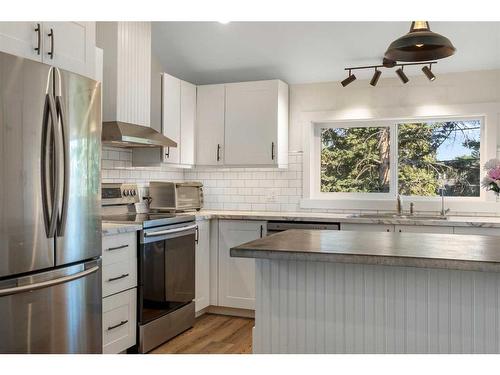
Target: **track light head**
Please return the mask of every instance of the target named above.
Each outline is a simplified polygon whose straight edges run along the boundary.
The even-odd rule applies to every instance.
[[[403,67],[396,69],[396,73],[402,82],[405,84],[409,81],[408,77],[406,75],[403,70]]]
[[[430,64],[428,68],[428,66],[424,66],[422,69],[423,72],[430,81],[434,81],[436,78],[436,76],[432,73],[431,68],[432,68],[432,64]]]
[[[353,73],[352,75],[350,69],[349,71],[349,76],[345,79],[342,82],[341,80],[341,84],[344,88],[345,87],[351,83],[356,80],[356,77]]]
[[[375,67],[375,71],[373,76],[370,82],[370,86],[371,84],[374,88],[376,86],[379,79],[382,73],[381,71],[376,68]]]

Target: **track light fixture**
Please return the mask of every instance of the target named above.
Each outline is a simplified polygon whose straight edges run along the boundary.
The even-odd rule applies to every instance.
[[[353,67],[348,67],[344,69],[349,73],[348,77],[341,81],[342,86],[345,87],[351,83],[356,80],[356,76],[352,74],[352,70],[375,69],[374,73],[370,81],[370,85],[376,86],[380,77],[382,73],[378,68],[383,68],[390,69],[396,67],[398,68],[395,71],[400,80],[405,84],[410,81],[408,77],[403,70],[405,66],[420,65],[425,65],[422,69],[423,72],[430,81],[434,81],[436,77],[431,71],[432,65],[437,63],[437,61],[406,63],[401,64],[396,62],[396,61],[385,59],[381,65],[376,65]]]
[[[400,79],[405,85],[409,80],[407,76],[403,71],[404,65],[396,70],[396,73]]]
[[[373,76],[370,82],[370,85],[375,87],[379,79],[382,72],[376,68],[375,67],[375,71]]]
[[[436,78],[434,74],[433,74],[431,70],[432,68],[432,64],[429,64],[429,66],[424,66],[422,69],[423,72],[427,77],[430,81],[434,81]]]
[[[356,80],[356,76],[353,74],[351,74],[351,69],[346,69],[350,72],[349,73],[348,77],[341,82],[342,86],[345,87],[351,83]]]

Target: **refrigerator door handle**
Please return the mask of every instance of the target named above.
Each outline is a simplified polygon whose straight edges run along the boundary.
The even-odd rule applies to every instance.
[[[63,187],[61,209],[60,215],[58,219],[58,232],[57,234],[59,237],[64,235],[67,217],[68,208],[69,180],[69,170],[67,142],[67,136],[65,126],[65,121],[64,106],[62,100],[62,96],[58,95],[56,98],[56,105],[57,115],[59,119],[57,122],[58,127],[60,123],[60,138],[62,146],[61,153],[59,157],[63,164],[62,170],[63,174]]]
[[[100,269],[99,264],[93,267],[77,273],[70,275],[61,277],[56,279],[44,281],[37,283],[8,288],[0,289],[0,297],[8,295],[11,295],[34,290],[48,287],[56,285],[75,280],[96,272]]]
[[[57,214],[59,197],[59,177],[53,166],[57,163],[59,148],[56,125],[57,118],[55,104],[53,97],[49,92],[46,93],[42,125],[41,159],[41,172],[42,200],[43,212],[45,227],[47,238],[53,238],[55,234],[57,219]],[[49,159],[46,158],[50,153],[50,149],[53,144],[54,148],[54,161],[49,155]],[[52,74],[50,70],[49,76]]]

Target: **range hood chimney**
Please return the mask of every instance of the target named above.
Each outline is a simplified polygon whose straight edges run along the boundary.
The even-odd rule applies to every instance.
[[[149,127],[138,125],[117,121],[110,121],[106,122],[103,122],[102,135],[102,143],[110,146],[117,147],[131,148],[136,147],[177,147],[177,143],[153,129]]]

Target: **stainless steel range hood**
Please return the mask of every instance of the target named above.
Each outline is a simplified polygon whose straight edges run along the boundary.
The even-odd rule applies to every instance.
[[[103,122],[102,135],[102,143],[106,145],[117,147],[132,148],[155,147],[177,147],[177,143],[153,129],[149,127],[143,126],[117,121],[112,121],[108,122]]]

